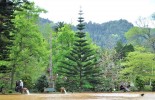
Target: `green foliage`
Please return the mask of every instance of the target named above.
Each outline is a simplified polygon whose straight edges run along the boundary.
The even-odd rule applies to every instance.
[[[154,29],[152,29],[148,27],[146,27],[146,25],[143,27],[135,27],[131,28],[128,32],[125,33],[125,37],[127,38],[128,42],[132,43],[134,45],[145,46],[143,47],[147,48],[148,51],[154,52],[155,48],[155,43],[154,45],[155,40],[154,35]]]
[[[144,80],[139,76],[137,76],[135,80],[135,84],[138,90],[140,91],[144,90],[144,85],[145,87]]]
[[[51,28],[53,24],[51,23],[50,23],[46,22],[48,23],[39,24],[39,29],[43,36],[45,40],[50,42],[50,38],[52,38],[50,36],[53,32]],[[40,19],[39,18],[39,20],[40,20]]]
[[[8,93],[13,93],[13,91],[12,90],[8,90]]]
[[[57,34],[58,34],[58,42],[59,44],[63,44],[62,47],[62,48],[66,49],[72,46],[73,44],[74,38],[74,34],[76,34],[72,31],[70,26],[68,25],[64,25],[64,26],[60,28]]]
[[[123,79],[123,77],[127,79],[128,76],[128,80],[133,80],[133,81],[135,80],[135,76],[138,75],[144,76],[143,77],[146,82],[147,81],[148,81],[147,79],[151,78],[152,80],[154,76],[152,74],[152,67],[154,70],[155,66],[154,66],[155,64],[154,59],[153,61],[155,55],[152,53],[148,53],[136,51],[134,52],[130,52],[123,63],[122,62],[122,66],[124,66],[124,67],[120,73],[120,76],[121,74]]]
[[[104,50],[100,52],[101,57],[100,60],[100,65],[102,69],[103,74],[104,73],[101,79],[103,84],[100,88],[101,89],[103,90],[101,91],[110,91],[114,89],[114,88],[117,89],[117,87],[120,83],[118,82],[120,82],[122,78],[119,78],[120,74],[120,72],[122,69],[120,63],[120,59],[119,61],[117,57],[116,59],[116,54],[117,54],[115,50]]]
[[[44,88],[48,87],[48,83],[47,78],[45,75],[41,75],[43,76],[39,77],[35,85],[35,87],[39,92],[43,92],[44,90]]]
[[[8,74],[10,74],[9,61],[13,60],[10,57],[10,53],[12,52],[10,52],[12,45],[13,47],[14,34],[15,30],[15,26],[13,20],[15,17],[14,11],[16,10],[16,7],[18,3],[14,2],[15,1],[5,0],[0,0],[0,70],[1,68],[0,77],[1,79],[0,80],[7,84],[8,85],[7,83],[9,82],[8,77],[9,79]]]
[[[0,73],[4,73],[3,74],[11,72],[11,69],[9,68],[5,65],[1,65],[0,68]]]
[[[39,28],[37,24],[37,20],[39,17],[39,13],[43,12],[45,10],[40,9],[39,7],[35,7],[33,2],[28,4],[23,4],[23,6],[28,8],[29,9],[24,9],[21,11],[16,11],[16,15],[14,21],[16,29],[18,30],[15,35],[14,45],[11,49],[11,53],[10,56],[13,61],[11,61],[12,73],[11,72],[12,79],[16,78],[22,77],[23,75],[29,73],[31,77],[33,82],[39,77],[37,75],[42,73],[43,69],[44,70],[48,63],[49,52],[48,45],[47,41],[45,41],[42,35],[39,31]],[[11,80],[13,85],[13,81],[15,80]]]
[[[65,23],[64,25],[64,22],[58,22],[56,26],[54,27],[54,31],[56,32],[60,31],[58,30],[62,28],[63,26],[64,28]]]
[[[0,3],[0,10],[1,8],[0,13],[0,60],[8,60],[6,61],[10,60],[9,57],[10,51],[10,47],[11,47],[13,43],[12,44],[13,40],[13,34],[15,27],[14,28],[14,23],[11,21],[13,20],[15,15],[14,14],[15,7],[13,6],[17,5],[12,1],[8,1],[8,2],[5,0],[1,0]]]
[[[37,24],[39,16],[39,14],[46,11],[40,8],[35,6],[34,3],[30,2],[26,0],[1,0],[0,3],[0,32],[0,68],[2,73],[0,73],[0,81],[4,81],[3,83],[9,84],[10,79],[11,77],[11,88],[13,88],[14,82],[14,80],[21,78],[23,75],[29,73],[31,77],[33,82],[39,77],[36,75],[43,73],[43,72],[46,67],[48,63],[49,53],[48,43],[47,42],[43,37],[39,30],[39,28]],[[11,76],[10,74],[11,71]],[[8,85],[7,88],[9,87]],[[27,86],[30,87],[32,86]]]
[[[66,87],[64,88],[68,89],[67,86],[67,84],[65,84],[65,80],[66,82],[65,78],[60,76],[60,77],[57,78],[55,82],[56,84],[56,90],[59,91],[60,91],[61,86],[62,87]],[[68,90],[67,89],[67,91],[68,91]]]
[[[125,33],[126,38],[128,39],[134,37],[134,35],[138,34],[141,34],[140,29],[139,27],[134,27],[130,29],[129,30],[129,31]],[[136,33],[137,34],[135,34],[135,33]],[[135,38],[136,38],[136,37],[135,36]]]
[[[6,90],[9,90],[9,86],[10,87],[8,83],[10,80],[9,75],[7,74],[3,74],[3,77],[0,77],[0,89],[1,87],[0,91],[1,91],[3,95],[4,94],[8,91]],[[1,76],[1,75],[0,74],[0,76]],[[2,89],[3,90],[1,90],[1,89]]]
[[[144,87],[144,91],[152,91],[152,86],[148,85],[145,85]]]
[[[0,82],[0,87],[3,88],[5,87],[5,85],[1,80]]]
[[[149,79],[154,79],[153,71],[154,67],[155,69],[154,54],[146,51],[151,51],[155,50],[155,46],[154,29],[146,27],[133,27],[133,25],[125,20],[113,21],[101,24],[94,23],[90,22],[86,23],[83,23],[84,19],[80,16],[78,21],[81,23],[77,25],[78,31],[76,34],[72,29],[72,25],[68,25],[63,22],[57,23],[56,27],[54,27],[54,31],[52,31],[52,25],[50,21],[46,21],[50,24],[43,24],[39,26],[38,25],[39,14],[42,12],[46,12],[45,10],[35,6],[33,2],[29,2],[26,0],[0,0],[0,57],[0,85],[5,84],[5,87],[8,89],[10,81],[10,75],[12,86],[15,79],[21,78],[24,82],[24,86],[31,90],[33,82],[37,80],[36,87],[39,92],[43,92],[43,88],[48,86],[47,80],[46,76],[41,76],[38,80],[38,75],[43,74],[48,65],[49,61],[49,54],[52,54],[52,58],[53,74],[59,73],[60,77],[56,79],[56,87],[58,91],[63,85],[67,90],[82,91],[107,91],[111,90],[113,85],[117,83],[118,76],[121,76],[120,79],[125,80],[136,82],[138,90],[150,90],[150,87],[143,87],[143,82],[148,83]],[[98,45],[105,48],[105,52],[103,53],[98,52],[99,47],[98,47],[92,43],[92,40]],[[117,54],[112,51],[106,51],[107,47],[109,49],[113,48],[114,46]],[[123,45],[126,41],[125,36],[132,45]],[[155,83],[152,83],[152,90],[155,91]],[[139,75],[143,77],[142,79],[135,76]],[[120,62],[123,58],[122,66],[120,66]],[[105,76],[101,76],[101,69]],[[83,32],[84,27],[88,33]],[[116,60],[114,56],[118,56],[116,57],[121,60]],[[52,49],[48,47],[52,44]],[[100,53],[100,56],[96,55],[96,53]],[[116,43],[119,39],[121,42]],[[99,60],[101,60],[99,65],[98,62]],[[133,52],[135,48],[136,52]],[[64,79],[65,76],[68,79]],[[79,13],[82,15],[82,12]],[[126,33],[124,37],[125,31]],[[133,49],[133,45],[135,46]],[[101,56],[102,58],[98,57]]]
[[[137,88],[136,86],[131,86],[130,89],[132,91],[134,92],[139,90]]]
[[[112,83],[111,85],[112,82],[110,78],[105,78],[104,77],[103,84],[102,88],[99,88],[103,90],[101,91],[110,91],[112,87]]]
[[[123,44],[120,40],[119,42],[117,42],[115,49],[117,53],[116,55],[118,59],[122,59],[127,56],[127,55],[129,52],[133,52],[134,50],[134,49],[133,45],[129,44],[128,46],[127,43],[124,47]]]
[[[87,22],[89,23],[84,23],[85,25],[85,31],[88,32],[93,42],[99,46],[103,48],[108,49],[114,48],[117,42],[117,41],[121,40],[124,43],[126,43],[126,39],[124,35],[124,33],[128,31],[129,29],[133,27],[133,24],[129,23],[127,20],[123,20],[121,19],[119,20],[106,22],[106,23],[99,24],[97,23]],[[58,22],[60,23],[55,23],[57,24],[53,26],[56,26],[53,28],[57,30],[54,31],[57,33],[62,26],[63,26],[64,22]],[[49,20],[47,19],[43,21],[45,22],[43,23],[49,22]],[[70,26],[75,30],[77,30],[75,26]],[[53,23],[52,20],[51,23]],[[57,28],[58,26],[59,28],[59,29]]]
[[[73,49],[71,50],[70,54],[69,54],[65,56],[66,58],[63,62],[62,60],[62,65],[60,65],[61,70],[59,70],[59,73],[62,75],[67,77],[67,83],[70,87],[71,90],[71,87],[77,88],[80,91],[86,90],[91,87],[94,87],[97,83],[98,85],[98,81],[96,81],[100,75],[100,68],[97,66],[95,66],[97,62],[97,59],[95,57],[95,52],[93,52],[89,46],[89,45],[86,39],[85,40],[86,35],[83,31],[84,27],[83,21],[84,21],[82,17],[81,18],[82,12],[83,11],[80,11],[79,24],[77,25],[77,29],[79,30],[75,35],[75,41],[73,45]]]
[[[64,27],[59,28],[58,32],[52,32],[52,60],[54,68],[53,71],[54,73],[58,73],[56,72],[58,71],[60,67],[59,66],[60,62],[64,60],[64,55],[68,55],[68,54],[71,49],[73,45],[73,41],[75,40],[75,36],[74,38],[75,32],[71,29],[70,25],[65,24]]]
[[[86,82],[83,86],[84,89],[87,90],[91,90],[93,87],[90,83]]]
[[[109,49],[114,48],[117,42],[118,40],[119,42],[119,40],[123,42],[123,43],[127,41],[126,40],[124,34],[126,32],[131,28],[133,27],[133,25],[127,21],[125,20],[120,19],[120,20],[106,22],[106,23],[99,24],[95,23],[89,22],[85,24],[86,26],[86,30],[85,28],[86,32],[88,32],[89,33],[92,39],[95,43],[103,48]]]
[[[22,76],[22,79],[24,86],[25,87],[29,89],[31,89],[33,86],[32,79],[30,75],[28,74],[26,74]]]
[[[155,91],[155,80],[151,82],[153,83],[151,84],[152,86],[152,91]]]
[[[95,43],[103,48],[109,49],[114,48],[117,42],[117,41],[121,40],[122,42],[126,42],[126,40],[124,36],[124,33],[128,31],[132,26],[133,28],[133,25],[125,20],[119,19],[121,20],[111,21],[104,23],[101,24],[89,22],[84,25],[86,25],[86,29],[85,30],[89,33],[90,33],[91,38],[92,38]]]

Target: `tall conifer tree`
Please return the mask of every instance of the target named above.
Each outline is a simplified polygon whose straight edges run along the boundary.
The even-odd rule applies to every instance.
[[[14,6],[15,6],[13,2],[14,1],[8,0],[1,0],[0,3],[0,60],[8,60],[9,56],[9,48],[12,44],[13,35],[10,33],[12,33],[14,29],[14,25],[13,24],[12,19],[14,19]]]
[[[73,48],[70,53],[69,55],[65,56],[66,58],[63,62],[62,60],[62,64],[60,73],[64,75],[67,79],[66,83],[71,87],[68,88],[75,88],[79,90],[79,91],[88,89],[89,88],[93,88],[94,84],[97,84],[98,82],[97,78],[100,74],[100,70],[99,67],[96,66],[97,62],[96,55],[95,57],[95,53],[90,47],[90,45],[86,39],[86,34],[87,33],[83,32],[84,28],[84,18],[82,16],[82,11],[81,9],[79,13],[80,17],[78,19],[79,24],[77,26],[78,31],[75,35],[75,39],[76,38],[74,45],[73,43]]]
[[[15,20],[15,13],[13,13],[17,10],[22,11],[24,9],[28,9],[23,7],[25,6],[22,7],[22,4],[26,3],[30,3],[26,0],[0,0],[0,60],[10,60],[9,57],[10,51],[10,47],[13,46],[14,34],[16,31],[15,26],[13,20],[14,18]]]

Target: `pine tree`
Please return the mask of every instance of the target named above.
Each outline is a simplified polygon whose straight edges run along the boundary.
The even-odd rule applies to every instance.
[[[15,37],[14,33],[18,30],[15,29],[15,25],[13,21],[14,18],[15,20],[15,11],[22,11],[23,9],[27,9],[29,8],[24,8],[24,5],[22,4],[26,3],[28,4],[30,3],[26,0],[0,0],[0,60],[10,60],[9,56],[10,54],[10,47],[14,46],[13,45],[14,35]]]
[[[82,16],[82,11],[81,9],[79,13],[80,17],[78,19],[79,24],[77,26],[78,31],[75,35],[75,39],[76,38],[74,45],[73,43],[73,48],[70,53],[69,55],[65,56],[66,58],[63,62],[62,60],[62,65],[59,72],[66,77],[67,77],[66,83],[69,88],[75,88],[80,91],[88,89],[93,88],[93,86],[99,82],[98,78],[100,74],[100,70],[99,67],[96,66],[97,62],[96,55],[95,57],[95,52],[90,48],[90,44],[87,42],[86,38],[86,34],[87,33],[83,32],[84,28],[84,18]]]
[[[12,33],[14,29],[14,25],[13,24],[12,19],[14,19],[14,3],[12,1],[8,0],[1,0],[0,3],[0,60],[8,60],[9,58],[9,48],[12,44],[13,37]]]
[[[15,59],[13,58],[11,58],[11,54],[12,48],[15,44],[14,43],[15,38],[15,34],[18,34],[17,27],[16,29],[15,22],[12,20],[14,20],[16,15],[15,10],[16,12],[18,11],[22,11],[23,9],[27,9],[29,8],[25,8],[24,4],[28,4],[30,3],[26,0],[0,0],[0,75],[2,72],[2,76],[0,77],[7,77],[7,79],[10,75],[10,72],[13,72],[14,74],[14,70],[10,67],[12,67],[10,64],[12,60],[14,62]],[[13,80],[11,83],[11,89],[13,85]],[[8,81],[11,81],[9,80],[11,79],[7,80]],[[12,74],[11,77],[13,77]],[[8,83],[10,82],[6,82]]]

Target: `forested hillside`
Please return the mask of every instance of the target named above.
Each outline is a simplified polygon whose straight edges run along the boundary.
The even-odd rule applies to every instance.
[[[86,23],[86,30],[89,34],[90,32],[90,35],[94,42],[98,45],[102,47],[111,48],[112,48],[116,45],[117,41],[121,40],[123,43],[127,41],[126,40],[124,36],[124,33],[128,31],[132,26],[133,28],[133,24],[129,23],[127,20],[123,20],[121,19],[119,20],[106,22],[106,23],[99,24],[90,22]]]
[[[98,23],[94,23],[90,21],[91,22],[85,23],[85,31],[89,33],[91,38],[92,38],[93,42],[99,46],[101,46],[103,48],[109,48],[107,49],[114,48],[116,45],[117,41],[122,41],[124,43],[126,42],[125,35],[124,37],[125,32],[126,32],[131,28],[133,27],[133,24],[128,22],[129,21],[121,19],[119,20],[111,21],[104,23],[100,24]],[[46,23],[50,23],[50,20],[46,19],[40,18],[40,24],[42,25]],[[76,26],[72,26],[73,30],[77,31],[76,30]],[[51,21],[53,24],[53,26],[56,26],[57,23],[55,23],[55,24]]]
[[[40,18],[39,15],[47,11],[34,5],[35,3],[25,0],[0,0],[0,63],[0,92],[12,93],[19,92],[17,88],[16,92],[14,88],[17,84],[21,79],[24,83],[24,87],[28,88],[31,92],[47,92],[43,89],[49,88],[59,91],[63,85],[67,91],[78,92],[112,92],[112,90],[120,91],[120,85],[126,86],[131,85],[131,91],[155,91],[155,71],[154,73],[155,65],[155,27],[149,27],[149,23],[144,19],[139,20],[137,26],[134,26],[126,20],[121,19],[100,24],[98,23],[89,22],[85,23],[82,10],[80,9],[77,26],[72,25],[61,22],[55,23],[51,20]],[[153,17],[152,24],[155,20],[155,15]],[[22,88],[20,88],[20,92],[22,93]]]

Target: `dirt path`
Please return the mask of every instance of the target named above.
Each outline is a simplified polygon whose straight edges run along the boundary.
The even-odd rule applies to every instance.
[[[145,94],[144,96],[140,96],[141,93],[75,93],[59,94],[37,94],[23,95],[19,94],[11,95],[0,95],[0,100],[155,100],[155,93],[151,92],[146,92],[148,93],[143,93]]]

